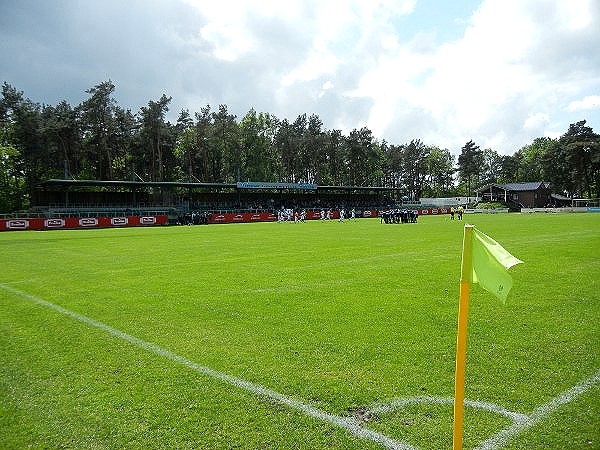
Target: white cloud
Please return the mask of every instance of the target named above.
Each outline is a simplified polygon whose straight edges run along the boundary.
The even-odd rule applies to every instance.
[[[242,28],[238,27],[234,24],[222,24],[211,22],[203,27],[200,32],[201,37],[205,40],[213,44],[213,54],[218,58],[227,61],[234,61],[253,47],[253,39],[243,32]]]
[[[568,105],[567,110],[572,112],[586,110],[596,109],[600,108],[600,95],[590,95],[592,96],[587,96],[580,100],[574,101]]]
[[[427,111],[443,131],[445,143],[455,145],[462,144],[488,120],[495,110],[524,89],[526,70],[515,63],[526,49],[521,42],[530,41],[531,29],[530,23],[524,18],[516,25],[511,10],[503,9],[498,2],[488,2],[483,5],[474,16],[462,39],[424,50],[422,36],[417,36],[415,40],[401,44],[393,54],[386,55],[362,77],[358,89],[352,94],[372,96],[375,100],[368,123],[376,133],[406,125],[397,122],[395,113],[399,108]],[[506,22],[510,17],[512,24],[510,38],[499,40],[499,33],[505,30]],[[429,131],[411,129],[423,136],[441,138]]]
[[[550,121],[549,115],[545,113],[536,113],[529,116],[525,121],[523,127],[526,129],[538,129],[549,123]]]
[[[571,0],[567,2],[558,2],[557,7],[561,18],[562,28],[573,31],[584,29],[590,25],[592,21],[592,16],[589,12],[592,6],[592,2],[597,0]]]
[[[318,95],[319,98],[323,97],[326,93],[328,91],[334,88],[335,87],[331,80],[327,80],[326,83],[325,81],[321,87],[321,90]]]
[[[213,46],[213,54],[218,58],[226,61],[233,62],[250,53],[258,51],[261,44],[256,38],[257,30],[255,26],[255,21],[276,19],[286,22],[302,15],[303,11],[302,2],[283,2],[276,0],[262,0],[258,2],[250,2],[242,0],[228,0],[213,2],[209,2],[202,0],[185,0],[191,5],[198,9],[206,19],[207,23],[202,26],[199,33],[202,38]]]

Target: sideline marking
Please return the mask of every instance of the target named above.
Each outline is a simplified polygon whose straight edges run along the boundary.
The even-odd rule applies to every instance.
[[[536,424],[548,415],[552,413],[562,406],[572,401],[577,397],[591,388],[600,381],[600,369],[595,374],[559,395],[532,411],[527,420],[516,422],[512,425],[489,438],[477,446],[474,450],[495,450],[504,447],[513,437],[530,428]]]
[[[312,406],[293,399],[263,386],[203,366],[151,343],[144,341],[105,324],[94,320],[86,316],[67,309],[55,304],[12,288],[0,283],[0,288],[13,294],[29,300],[97,328],[105,331],[112,335],[151,352],[169,359],[197,372],[233,385],[239,388],[272,400],[302,412],[306,415],[329,423],[346,430],[356,437],[370,440],[389,449],[400,450],[416,450],[418,449],[404,442],[395,440],[383,434],[361,427],[354,419],[333,415],[320,410]]]

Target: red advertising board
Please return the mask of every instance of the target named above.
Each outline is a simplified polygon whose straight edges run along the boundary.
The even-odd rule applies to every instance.
[[[220,214],[214,213],[208,218],[208,223],[212,224],[221,223],[235,223],[258,222],[268,222],[277,220],[277,216],[273,213],[228,213]]]
[[[0,231],[39,230],[66,229],[97,228],[143,226],[168,225],[168,218],[165,214],[155,216],[139,216],[117,217],[95,217],[73,218],[53,218],[49,219],[37,218],[13,219],[0,219]]]
[[[420,216],[421,215],[438,215],[447,214],[449,213],[449,209],[442,208],[439,208],[435,209],[421,209],[417,210]]]

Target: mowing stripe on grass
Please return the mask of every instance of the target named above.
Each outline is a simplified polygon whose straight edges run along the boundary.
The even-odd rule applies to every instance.
[[[532,427],[544,418],[555,411],[560,407],[570,402],[600,382],[600,370],[592,376],[554,398],[548,402],[540,406],[533,411],[526,420],[521,421],[517,421],[507,428],[499,432],[477,446],[475,450],[496,450],[505,446],[513,438],[522,432]]]
[[[416,448],[406,443],[392,439],[380,433],[361,427],[355,420],[330,414],[265,387],[253,383],[212,369],[194,362],[151,343],[144,341],[105,324],[42,299],[12,288],[0,283],[0,288],[15,295],[29,300],[92,326],[139,347],[169,359],[197,372],[222,381],[242,389],[300,411],[306,415],[329,423],[346,430],[356,437],[370,440],[390,449],[407,450],[416,450]]]

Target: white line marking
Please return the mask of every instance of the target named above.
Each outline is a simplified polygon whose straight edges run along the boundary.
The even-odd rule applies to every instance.
[[[529,416],[527,420],[518,422],[499,432],[477,446],[475,450],[495,450],[503,447],[513,438],[522,432],[532,427],[548,415],[552,413],[562,406],[570,402],[600,382],[600,370],[594,375],[535,409]]]
[[[403,408],[411,404],[441,404],[454,405],[454,398],[448,397],[443,398],[439,397],[421,396],[423,397],[401,398],[393,399],[387,403],[383,404],[379,404],[373,407],[368,409],[371,413],[378,414],[384,414],[393,412],[394,410]],[[467,406],[487,410],[507,417],[513,420],[513,422],[521,422],[529,419],[529,416],[508,410],[496,404],[464,399],[464,405]]]
[[[346,430],[356,437],[370,440],[389,449],[406,450],[418,450],[405,442],[395,440],[383,434],[361,427],[354,419],[338,416],[324,412],[314,407],[293,399],[270,389],[209,368],[196,363],[151,343],[142,340],[83,315],[2,284],[0,284],[0,288],[13,294],[29,300],[99,329],[139,347],[171,360],[200,373],[277,402],[300,411],[306,415],[329,423]]]

